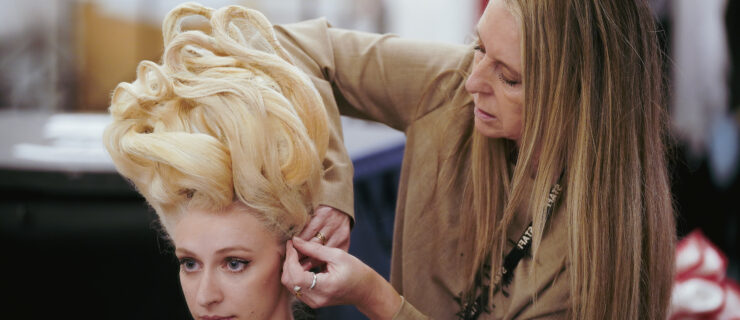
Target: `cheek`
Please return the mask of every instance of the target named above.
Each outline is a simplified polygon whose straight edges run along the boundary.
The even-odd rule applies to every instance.
[[[270,263],[266,264],[265,272],[264,270],[263,275],[263,286],[265,290],[269,290],[272,294],[272,295],[277,296],[281,291],[283,287],[281,280],[283,262],[280,258],[276,256]]]
[[[198,280],[193,276],[185,276],[182,272],[179,275],[180,280],[180,284],[187,304],[190,310],[196,310],[192,308],[194,308],[196,304],[196,298],[198,285]]]
[[[262,292],[272,292],[276,290],[274,289],[282,287],[280,271],[282,267],[282,264],[278,264],[273,262],[274,261],[270,261],[259,266],[255,266],[254,270],[255,276],[253,280],[254,282],[252,285],[259,287]]]
[[[513,119],[518,119],[518,122],[521,122],[521,120],[523,109],[523,94],[518,91],[516,92],[509,92],[504,95],[504,102],[506,106],[506,112],[507,116]]]
[[[507,132],[506,135],[512,137],[517,137],[521,134],[522,126],[523,98],[521,93],[514,92],[512,93],[506,93],[502,102],[505,106],[503,109],[503,115],[504,127]]]
[[[245,315],[263,315],[270,314],[274,309],[279,299],[282,287],[280,280],[280,272],[282,265],[278,259],[274,259],[274,261],[265,261],[261,264],[254,263],[250,269],[246,270],[243,274],[235,275],[229,289],[232,300],[239,308],[241,313]]]

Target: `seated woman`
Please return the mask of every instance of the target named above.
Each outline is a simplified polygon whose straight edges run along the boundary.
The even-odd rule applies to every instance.
[[[113,94],[110,110],[114,121],[105,131],[104,142],[119,172],[132,182],[155,210],[164,229],[172,241],[180,264],[180,281],[191,314],[196,319],[290,319],[293,292],[282,286],[280,279],[286,241],[303,229],[316,205],[329,141],[329,119],[320,96],[308,77],[297,69],[275,38],[271,25],[260,13],[239,7],[231,7],[215,10],[187,3],[169,12],[163,25],[165,52],[160,65],[146,60],[139,64],[135,82],[118,84]],[[194,30],[183,31],[183,25],[198,17],[209,22],[202,23]]]

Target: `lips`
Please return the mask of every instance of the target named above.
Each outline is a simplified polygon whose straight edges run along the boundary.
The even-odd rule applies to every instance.
[[[482,120],[492,120],[496,118],[496,117],[484,111],[477,107],[474,107],[474,112],[475,116]]]
[[[202,316],[198,318],[201,320],[231,320],[235,318],[234,316]]]

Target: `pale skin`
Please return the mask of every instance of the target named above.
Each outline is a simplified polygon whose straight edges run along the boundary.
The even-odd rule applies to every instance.
[[[485,136],[492,138],[504,138],[519,142],[522,129],[522,109],[524,97],[521,72],[522,68],[522,57],[520,47],[521,36],[518,22],[500,0],[491,2],[482,16],[476,29],[478,36],[475,49],[474,67],[465,84],[466,89],[473,97],[474,102],[475,128]]]
[[[321,232],[326,237],[327,241],[325,245],[330,247],[337,248],[348,251],[350,243],[350,219],[348,215],[339,210],[328,206],[320,205],[315,210],[310,220],[298,236],[299,238],[318,243],[322,243],[316,236],[317,232]]]
[[[190,210],[177,220],[169,231],[176,249],[175,253],[180,263],[180,282],[189,309],[194,319],[201,320],[272,319],[278,320],[293,319],[289,304],[293,301],[292,293],[280,284],[282,266],[285,247],[283,243],[274,232],[268,230],[252,211],[240,202],[236,202],[222,211]]]
[[[350,242],[350,219],[348,215],[337,209],[328,206],[320,205],[315,210],[310,220],[298,236],[301,239],[321,244],[322,242],[317,236],[318,231],[326,237],[325,245],[331,247],[340,249],[346,252],[349,248]],[[323,265],[320,261],[303,256],[300,262],[308,269]]]
[[[521,41],[520,27],[516,19],[500,0],[494,0],[488,5],[477,26],[478,39],[472,71],[464,87],[473,96],[475,129],[488,138],[504,138],[519,142],[522,128],[522,109],[524,97],[521,72],[522,66],[520,45]],[[300,299],[313,308],[344,304],[352,304],[371,319],[391,319],[400,308],[402,301],[400,295],[385,279],[359,260],[338,249],[322,246],[315,241],[308,242],[296,238],[288,242],[282,282],[287,288],[302,287]],[[298,258],[303,255],[326,263],[326,269],[317,274],[317,284],[314,289],[308,290],[312,282],[313,274],[306,266],[302,266]]]
[[[290,304],[294,299],[291,291],[281,285],[282,267],[285,251],[284,244],[275,233],[266,229],[263,223],[243,204],[236,202],[222,211],[190,210],[177,220],[170,231],[180,267],[180,281],[188,307],[194,319],[199,320],[274,319],[292,319]],[[331,207],[320,206],[312,217],[315,227],[327,235],[327,245],[335,245],[343,250],[349,247],[349,216]],[[311,229],[301,234],[316,234]],[[326,222],[323,227],[317,222]]]

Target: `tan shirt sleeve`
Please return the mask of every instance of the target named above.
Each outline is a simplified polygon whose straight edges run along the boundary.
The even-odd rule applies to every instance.
[[[334,113],[329,117],[331,125],[329,146],[323,162],[324,173],[322,177],[319,194],[316,198],[314,208],[320,205],[328,206],[339,210],[350,216],[350,225],[353,226],[355,221],[354,218],[353,167],[352,162],[344,146],[340,117],[335,107]]]
[[[460,83],[445,83],[454,78],[446,75],[457,72],[465,73],[469,66],[472,52],[468,46],[403,39],[393,35],[382,35],[332,28],[323,18],[295,24],[276,27],[279,39],[290,53],[307,72],[328,81],[333,89],[333,94],[341,114],[380,122],[403,132],[415,120],[449,102],[449,98],[456,95]]]
[[[306,72],[321,95],[328,114],[330,126],[330,136],[329,147],[323,162],[324,173],[322,179],[319,193],[314,202],[314,208],[320,205],[325,205],[340,210],[351,217],[351,224],[354,224],[353,164],[344,146],[340,116],[336,101],[333,97],[331,85],[322,75],[317,65],[308,59],[302,48],[298,47],[293,37],[306,38],[316,37],[315,32],[310,32],[310,28],[295,27],[293,33],[289,33],[284,27],[274,26],[279,41],[292,57],[294,62],[302,71]]]
[[[393,35],[382,35],[332,28],[325,19],[316,19],[288,25],[274,26],[278,39],[294,60],[295,64],[311,77],[325,101],[333,127],[331,134],[330,149],[324,165],[325,171],[321,194],[316,205],[323,204],[342,210],[353,217],[352,164],[343,145],[342,133],[338,112],[344,115],[380,122],[403,132],[415,120],[448,102],[450,96],[460,96],[450,84],[445,83],[449,73],[462,72],[468,68],[472,51],[466,46],[401,39]]]
[[[394,320],[425,320],[430,318],[424,315],[413,306],[409,302],[404,299],[401,305],[401,307],[392,318]]]

